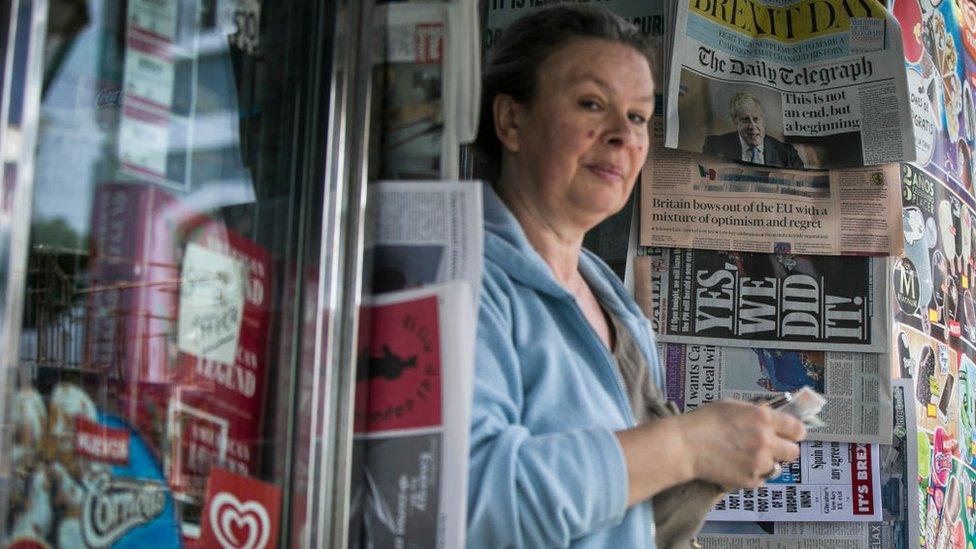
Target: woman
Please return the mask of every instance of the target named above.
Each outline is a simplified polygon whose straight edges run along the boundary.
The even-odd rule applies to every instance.
[[[478,324],[475,391],[470,448],[469,545],[475,547],[655,547],[651,497],[680,492],[693,481],[705,486],[756,487],[779,469],[778,462],[797,458],[802,423],[782,413],[744,403],[718,402],[689,414],[660,418],[662,372],[657,360],[650,326],[609,269],[581,246],[585,232],[620,209],[628,198],[648,151],[648,122],[653,110],[653,84],[645,45],[634,27],[608,12],[560,5],[531,14],[506,29],[485,75],[479,150],[499,166],[499,174],[485,196],[485,264]],[[693,516],[693,525],[676,526],[693,532],[718,491],[717,487],[685,514],[680,497],[670,499],[672,525]]]

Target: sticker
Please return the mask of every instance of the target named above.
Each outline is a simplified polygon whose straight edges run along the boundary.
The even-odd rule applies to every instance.
[[[917,163],[924,166],[931,161],[940,127],[936,120],[936,113],[929,90],[931,79],[926,79],[916,70],[910,68],[907,72],[908,91],[912,115]]]
[[[244,285],[246,272],[242,263],[236,259],[191,242],[186,246],[181,275],[178,323],[178,350],[197,356],[225,364],[233,364],[237,351],[245,298]]]
[[[282,496],[279,486],[213,467],[208,481],[203,514],[201,541],[203,547],[220,547],[224,549],[269,549],[277,546],[280,508]]]
[[[895,298],[901,311],[908,315],[914,315],[919,309],[919,278],[915,268],[911,261],[906,258],[899,258],[895,263],[893,270],[893,286],[895,290]]]

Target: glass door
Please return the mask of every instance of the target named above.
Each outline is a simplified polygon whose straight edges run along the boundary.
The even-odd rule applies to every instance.
[[[34,161],[30,232],[17,363],[9,365],[1,453],[10,460],[0,470],[8,495],[0,528],[0,543],[55,546],[245,547],[317,545],[328,537],[333,457],[345,447],[341,419],[343,381],[334,379],[345,355],[329,341],[341,341],[352,322],[344,321],[343,284],[359,270],[356,228],[361,200],[349,162],[362,89],[355,63],[362,46],[357,24],[365,14],[356,2],[285,0],[77,0],[59,3],[47,21],[37,98],[40,106]]]

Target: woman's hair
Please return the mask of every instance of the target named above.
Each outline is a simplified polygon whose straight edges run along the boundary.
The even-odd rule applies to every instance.
[[[576,4],[564,4],[545,8],[521,17],[504,30],[493,50],[483,74],[479,127],[474,147],[482,168],[497,170],[501,157],[501,144],[496,135],[493,116],[493,103],[498,94],[508,94],[520,103],[530,103],[535,99],[540,68],[553,53],[577,40],[597,39],[630,46],[646,57],[651,64],[647,42],[637,27],[605,9],[580,6]]]

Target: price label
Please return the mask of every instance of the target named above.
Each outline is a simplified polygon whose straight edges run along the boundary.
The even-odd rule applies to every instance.
[[[174,64],[164,49],[134,38],[130,38],[127,43],[124,70],[124,91],[127,96],[137,98],[167,110],[172,107],[175,73]]]

